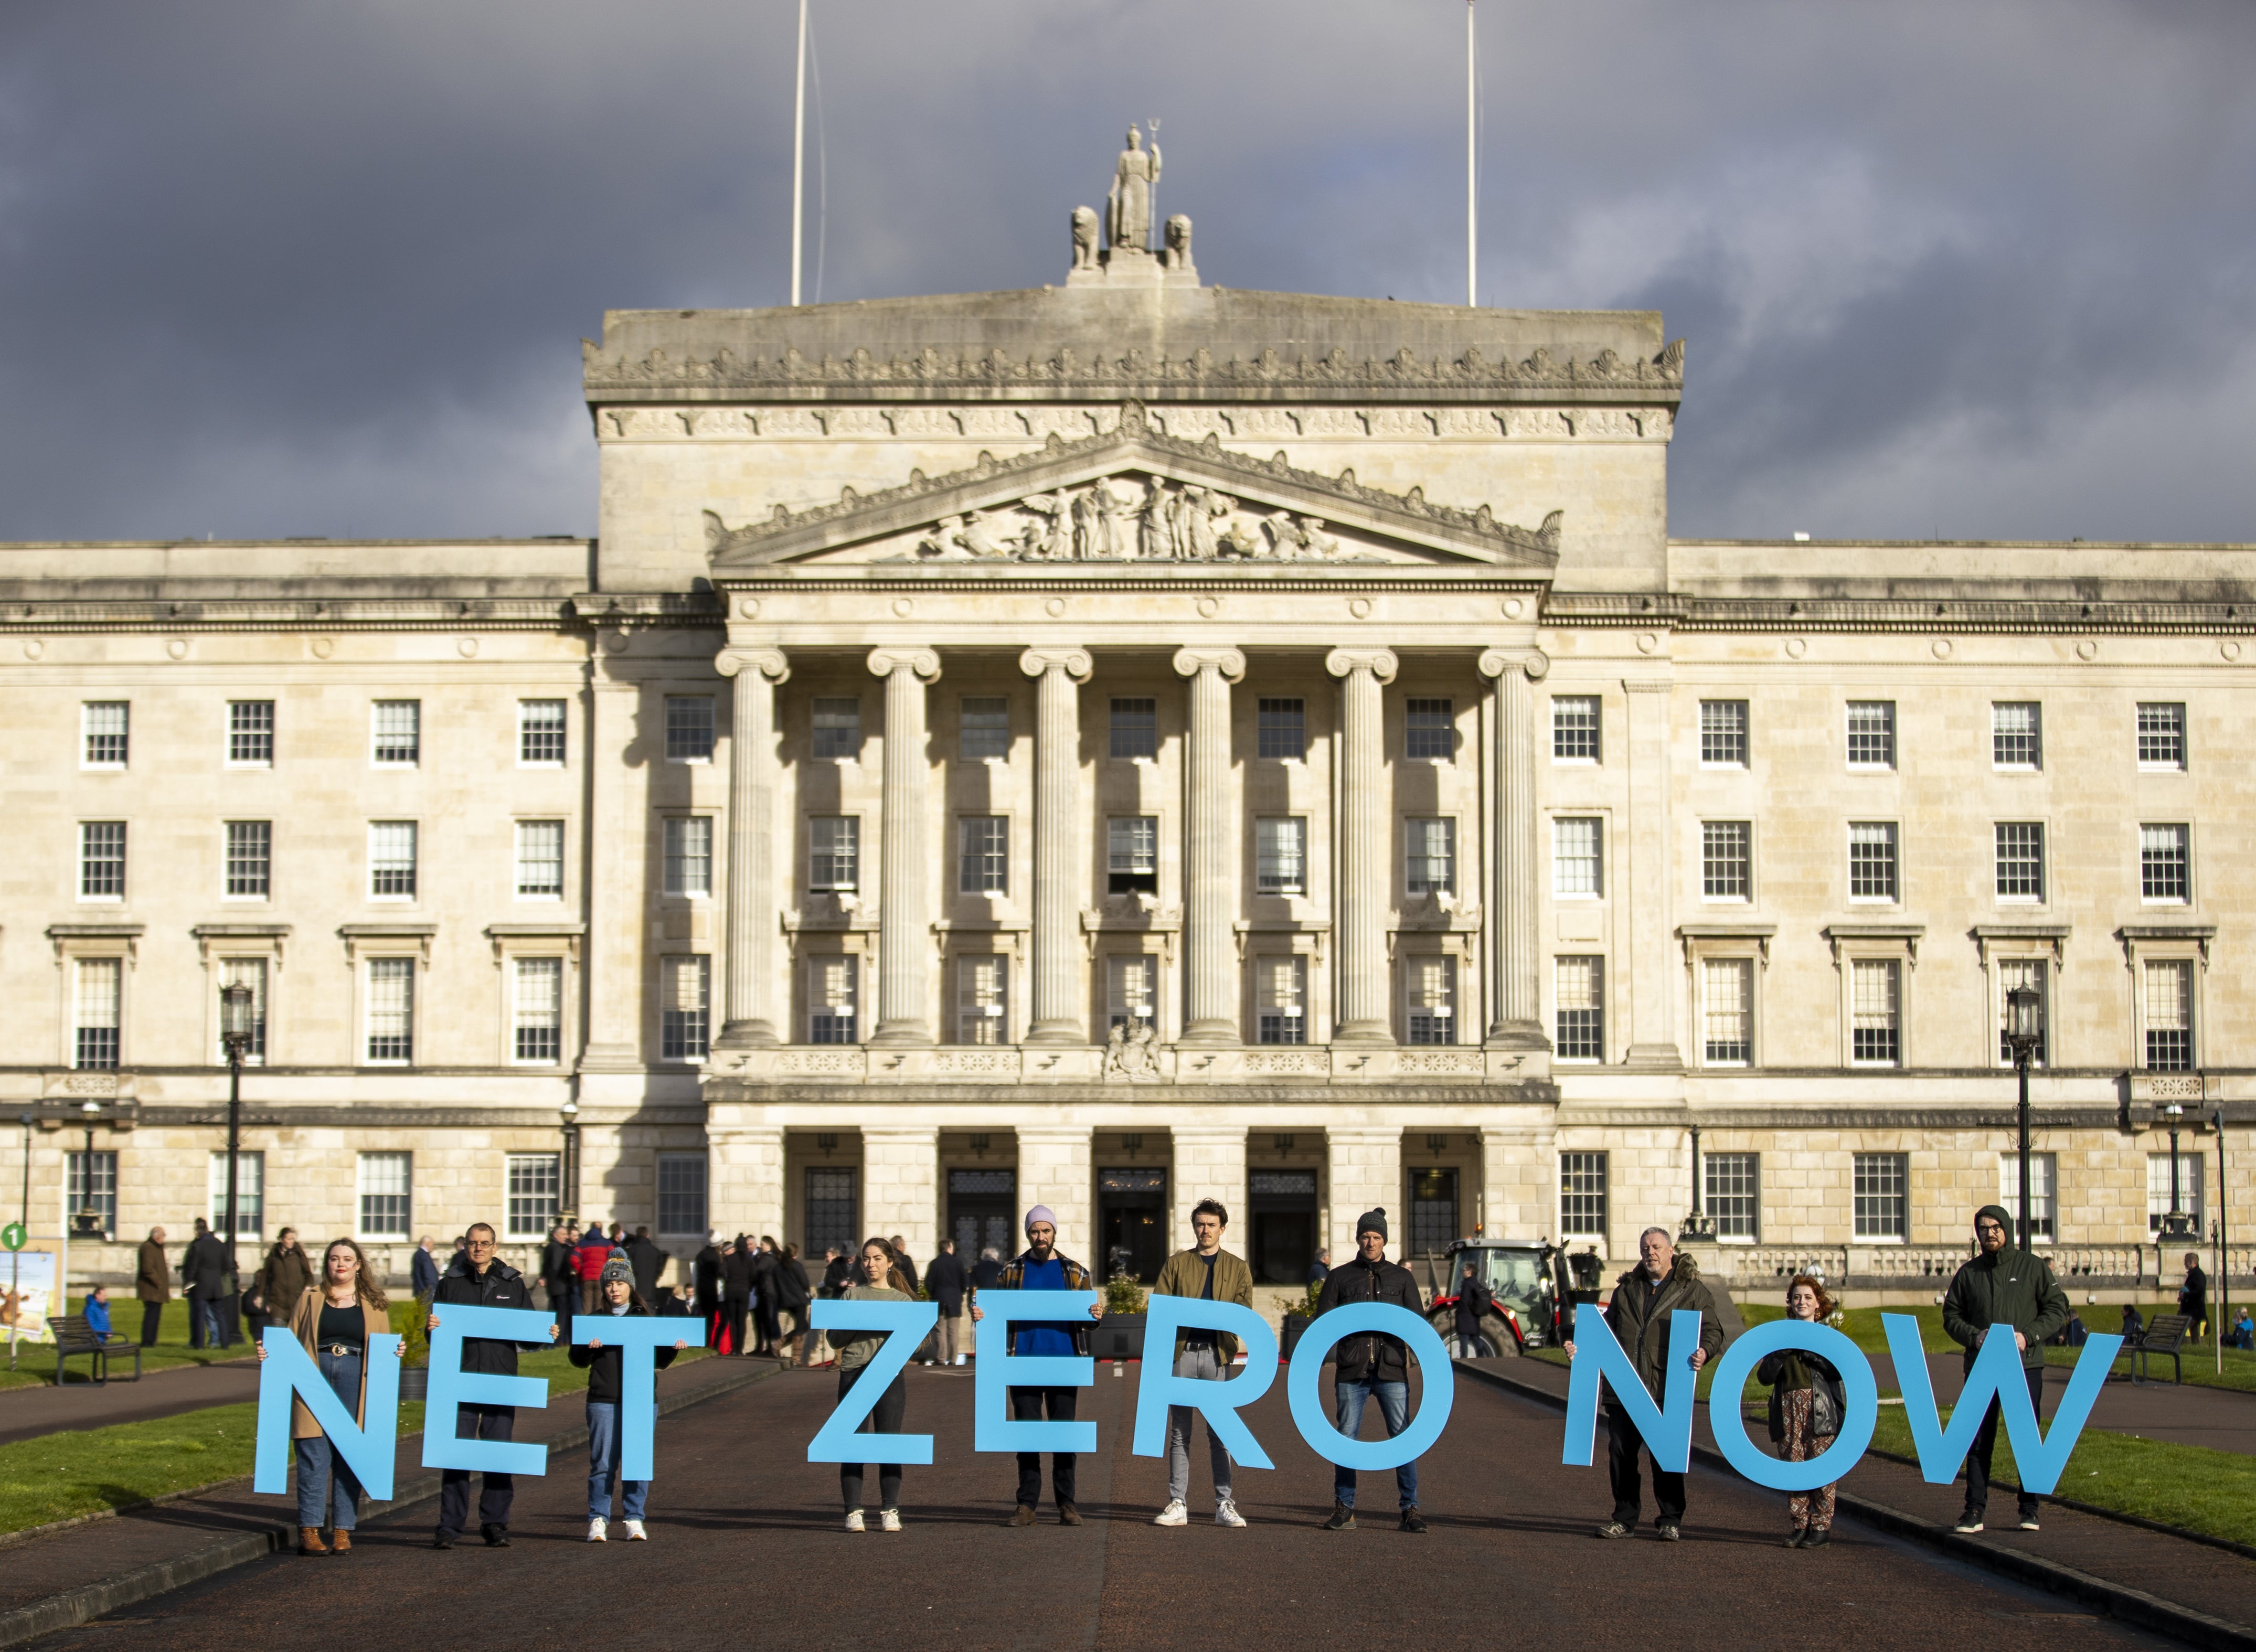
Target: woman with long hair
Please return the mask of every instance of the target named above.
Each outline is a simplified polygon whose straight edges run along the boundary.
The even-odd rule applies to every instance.
[[[1840,1373],[1827,1360],[1806,1350],[1783,1349],[1766,1356],[1757,1366],[1756,1380],[1773,1387],[1768,1416],[1769,1432],[1783,1460],[1797,1462],[1813,1459],[1832,1446],[1839,1432],[1846,1402]],[[1785,1546],[1808,1550],[1826,1546],[1835,1513],[1837,1481],[1789,1496],[1789,1514],[1794,1528]],[[1833,1314],[1835,1304],[1819,1281],[1805,1274],[1792,1279],[1786,1295],[1788,1318],[1821,1324]]]
[[[309,1285],[288,1309],[290,1329],[360,1425],[366,1427],[366,1359],[370,1337],[390,1333],[389,1304],[356,1240],[342,1237],[328,1244],[319,1283]],[[334,1448],[303,1401],[293,1395],[292,1430],[297,1465],[300,1555],[349,1554],[362,1490],[356,1477]],[[285,1310],[282,1303],[269,1303],[270,1315]],[[391,1357],[398,1358],[404,1345],[394,1343]],[[257,1357],[268,1358],[262,1342]]]
[[[607,1345],[598,1330],[585,1345],[573,1346],[568,1356],[572,1365],[590,1371],[586,1404],[590,1462],[587,1542],[607,1542],[614,1486],[618,1489],[625,1541],[647,1541],[644,1520],[651,1481],[624,1480],[621,1476],[623,1435],[619,1415],[623,1397],[623,1349],[615,1343]],[[599,1280],[599,1301],[591,1317],[599,1324],[607,1317],[650,1317],[652,1310],[637,1289],[631,1264],[622,1256],[607,1260]],[[654,1349],[654,1367],[664,1370],[687,1345],[678,1338],[672,1347]]]
[[[842,1293],[846,1300],[915,1301],[915,1287],[903,1274],[889,1241],[874,1237],[865,1240],[857,1257],[852,1282]],[[885,1339],[882,1332],[832,1331],[828,1332],[839,1370],[838,1394],[841,1401],[863,1375],[864,1369]],[[895,1435],[902,1431],[906,1406],[905,1371],[884,1392],[857,1431]],[[840,1476],[847,1531],[858,1533],[866,1530],[863,1500],[864,1464],[842,1464]],[[899,1499],[901,1465],[882,1464],[878,1466],[881,1497],[880,1529],[889,1532],[900,1531]]]

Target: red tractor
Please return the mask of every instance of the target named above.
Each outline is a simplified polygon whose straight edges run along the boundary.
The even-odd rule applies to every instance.
[[[1445,1254],[1431,1263],[1433,1279],[1427,1317],[1455,1356],[1465,1358],[1515,1356],[1527,1348],[1554,1345],[1564,1340],[1563,1326],[1571,1317],[1572,1303],[1596,1301],[1602,1283],[1603,1262],[1594,1251],[1575,1255],[1548,1240],[1470,1239],[1453,1242]],[[1458,1338],[1456,1310],[1462,1279],[1470,1263],[1491,1303],[1472,1339]]]

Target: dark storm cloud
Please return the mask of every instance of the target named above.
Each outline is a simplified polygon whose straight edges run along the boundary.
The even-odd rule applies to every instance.
[[[158,6],[16,0],[0,65],[0,272],[10,298],[0,385],[0,538],[512,533],[590,530],[594,472],[575,345],[610,307],[774,304],[787,293],[792,0],[648,0],[635,7],[504,0]],[[2239,4],[2152,6],[2067,0],[1844,7],[1733,0],[1547,7],[1484,0],[1483,302],[1514,306],[1657,306],[1691,346],[1688,400],[1672,455],[1672,531],[1690,535],[2256,538],[2250,375],[2256,371],[2256,102],[2245,94],[2256,16]],[[1462,10],[1456,0],[815,0],[827,200],[824,298],[1034,286],[1061,278],[1069,208],[1096,200],[1128,119],[1163,117],[1162,208],[1195,216],[1205,278],[1231,286],[1462,300]]]

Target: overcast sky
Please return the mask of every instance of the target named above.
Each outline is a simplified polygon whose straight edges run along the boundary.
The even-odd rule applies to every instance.
[[[793,0],[10,0],[0,20],[0,539],[473,535],[592,532],[595,469],[576,347],[609,307],[769,305],[787,298]],[[1483,0],[1482,302],[1511,307],[1656,307],[1689,348],[1686,402],[1670,459],[1675,535],[2256,540],[2256,5],[2080,1]],[[1036,286],[1063,278],[1069,208],[1099,201],[1128,118],[1162,118],[1163,210],[1194,215],[1202,276],[1222,286],[1462,302],[1463,292],[1462,0],[814,0],[827,199],[821,293],[827,300]],[[814,141],[810,131],[808,296],[814,283]]]

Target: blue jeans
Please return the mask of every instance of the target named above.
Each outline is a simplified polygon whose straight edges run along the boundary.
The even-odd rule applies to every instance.
[[[1364,1380],[1336,1382],[1336,1422],[1341,1432],[1350,1439],[1357,1437],[1367,1401],[1376,1396],[1389,1439],[1402,1433],[1407,1423],[1407,1384],[1404,1381]],[[1401,1508],[1417,1507],[1417,1471],[1415,1460],[1399,1465],[1395,1471]],[[1354,1470],[1335,1465],[1335,1501],[1350,1509],[1356,1505],[1357,1473]]]
[[[355,1529],[362,1485],[325,1435],[293,1441],[298,1472],[297,1493],[300,1527],[349,1532]],[[350,1414],[361,1404],[362,1357],[356,1353],[336,1358],[325,1351],[317,1353],[318,1367]]]
[[[618,1480],[623,1441],[617,1403],[589,1401],[586,1409],[589,1437],[589,1518],[610,1519],[614,1482],[617,1481],[623,1501],[623,1519],[633,1521],[643,1519],[650,1480]]]

